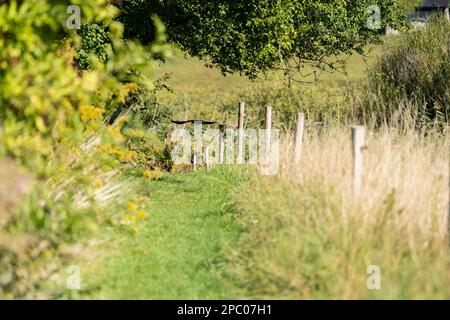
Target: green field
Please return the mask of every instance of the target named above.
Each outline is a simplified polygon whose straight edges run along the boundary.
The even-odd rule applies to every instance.
[[[247,101],[248,125],[254,125],[263,109],[268,104],[283,113],[283,119],[292,115],[301,110],[316,120],[325,117],[333,118],[340,108],[348,113],[348,102],[344,97],[346,90],[358,83],[364,78],[366,69],[374,63],[375,59],[381,52],[381,48],[375,46],[367,49],[365,56],[356,54],[342,58],[347,61],[345,72],[322,73],[316,82],[313,75],[302,79],[305,83],[292,82],[290,89],[282,72],[271,72],[255,80],[250,80],[236,74],[223,76],[217,69],[205,67],[205,63],[195,58],[190,58],[180,54],[175,55],[160,66],[157,72],[158,77],[169,76],[167,84],[171,91],[160,91],[157,96],[158,102],[162,108],[168,108],[172,113],[174,118],[183,119],[186,111],[189,118],[204,118],[225,123],[232,127],[236,124],[237,105],[240,100]],[[308,74],[313,68],[307,67],[304,73]]]

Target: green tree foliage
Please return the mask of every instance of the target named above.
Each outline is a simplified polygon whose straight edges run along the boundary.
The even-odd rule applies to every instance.
[[[302,65],[308,63],[322,69],[335,69],[342,65],[342,61],[328,58],[354,51],[362,53],[367,44],[379,42],[380,31],[388,25],[397,26],[404,16],[402,5],[396,0],[311,0],[244,0],[240,1],[230,0],[211,1],[205,0],[127,0],[120,3],[121,13],[119,19],[125,24],[125,35],[129,38],[138,38],[145,43],[152,40],[154,31],[150,18],[152,14],[157,14],[167,26],[170,39],[177,43],[189,54],[203,58],[211,65],[218,67],[225,73],[238,72],[254,78],[260,73],[280,67],[280,62],[284,62],[284,70],[290,73],[301,72]],[[371,29],[366,26],[373,12],[367,8],[374,5],[379,6],[381,15],[381,29]]]
[[[106,62],[107,58],[107,51],[110,45],[110,39],[108,36],[108,26],[106,23],[98,24],[95,23],[91,24],[82,25],[79,33],[82,40],[81,42],[81,46],[77,52],[75,59],[81,69],[89,69],[89,55],[94,54],[102,63]]]

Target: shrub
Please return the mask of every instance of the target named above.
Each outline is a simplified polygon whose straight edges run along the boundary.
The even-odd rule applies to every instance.
[[[405,117],[408,113],[424,122],[448,122],[450,118],[450,97],[449,93],[450,83],[450,23],[439,16],[432,16],[428,21],[426,26],[417,30],[410,30],[397,38],[387,47],[377,63],[369,72],[366,94],[363,103],[364,113],[375,117],[378,123],[391,122],[400,117]]]
[[[88,69],[90,65],[89,60],[89,56],[93,54],[102,62],[106,62],[107,58],[107,54],[108,46],[112,45],[108,34],[108,24],[106,23],[98,24],[94,23],[81,26],[80,32],[79,32],[81,39],[81,47],[79,48],[75,57],[75,60],[82,69]]]

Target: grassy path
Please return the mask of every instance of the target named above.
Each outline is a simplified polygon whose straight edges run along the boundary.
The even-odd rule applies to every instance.
[[[223,299],[232,297],[225,284],[227,280],[225,269],[227,248],[237,240],[240,231],[232,216],[233,207],[229,200],[230,193],[244,178],[244,174],[225,168],[209,173],[202,172],[168,175],[157,181],[145,182],[145,187],[150,189],[150,204],[147,210],[147,219],[141,224],[139,235],[122,237],[122,241],[115,241],[103,247],[108,256],[90,262],[87,272],[83,273],[83,287],[85,293],[96,298],[130,299]]]

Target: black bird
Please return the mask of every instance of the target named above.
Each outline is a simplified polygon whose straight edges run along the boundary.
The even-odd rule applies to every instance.
[[[209,125],[216,124],[217,122],[202,120],[190,120],[180,121],[172,120],[171,122],[175,124],[177,124],[182,125],[180,124],[195,123]]]

